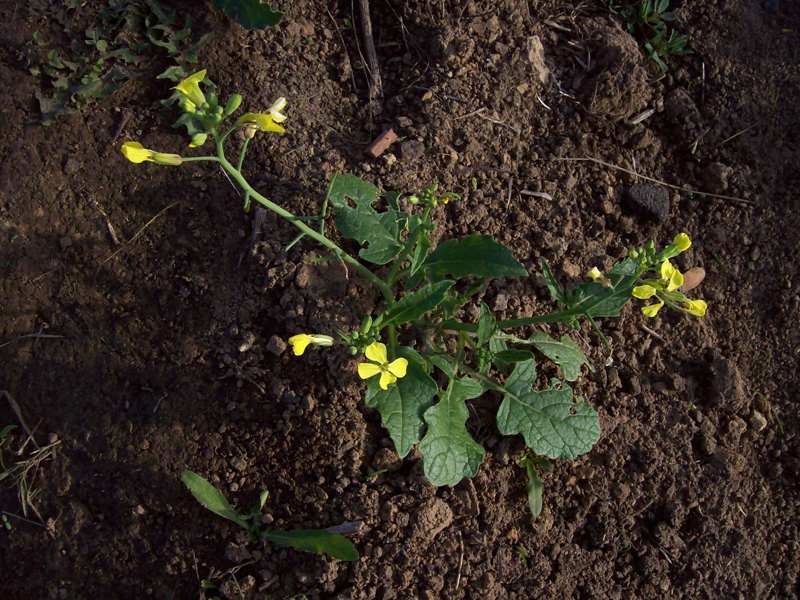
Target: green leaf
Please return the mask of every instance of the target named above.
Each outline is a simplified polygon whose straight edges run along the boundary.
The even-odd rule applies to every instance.
[[[483,392],[483,387],[474,379],[451,379],[447,390],[440,393],[440,399],[438,403],[427,410],[424,417],[429,429],[420,443],[420,450],[423,456],[423,467],[426,477],[434,486],[455,485],[465,477],[475,476],[486,452],[470,435],[466,428],[468,413],[466,400],[479,397]]]
[[[451,379],[455,377],[456,369],[456,364],[454,358],[446,354],[435,354],[428,357],[431,363],[440,370],[447,375],[447,377]]]
[[[532,460],[528,459],[525,463],[526,472],[528,477],[528,482],[526,487],[527,491],[529,509],[534,520],[540,516],[543,506],[543,483]]]
[[[533,356],[531,352],[527,350],[509,349],[494,353],[494,361],[500,366],[506,366],[510,364],[519,363],[532,359]]]
[[[440,304],[445,298],[447,291],[454,285],[454,281],[444,280],[424,287],[405,296],[390,307],[385,314],[381,326],[400,325],[417,319]]]
[[[359,555],[357,550],[350,540],[340,534],[320,529],[296,529],[294,530],[276,530],[263,533],[264,538],[278,545],[290,547],[294,549],[317,554],[327,554],[334,558],[344,561],[358,561]]]
[[[552,299],[560,303],[564,303],[565,298],[563,289],[554,276],[550,267],[546,260],[541,259],[540,264],[544,280]]]
[[[522,434],[527,446],[537,454],[552,458],[573,459],[582,454],[589,451],[598,440],[600,435],[599,419],[595,410],[586,403],[574,403],[572,399],[572,390],[568,385],[559,388],[555,387],[540,391],[523,393],[506,393],[497,413],[497,425],[500,432],[504,435]]]
[[[181,478],[183,482],[198,502],[212,512],[237,524],[246,529],[250,530],[250,525],[241,514],[237,512],[222,493],[208,481],[198,474],[189,470],[185,470],[182,474]]]
[[[488,236],[475,234],[459,240],[448,240],[440,244],[437,248],[427,259],[424,266],[434,278],[442,278],[448,274],[458,278],[471,276],[480,277],[521,277],[527,275],[527,271],[514,257],[511,251]]]
[[[386,212],[378,213],[372,205],[377,199],[379,190],[375,186],[352,175],[335,175],[331,181],[328,192],[328,199],[334,207],[336,215],[336,225],[343,237],[355,240],[364,247],[358,253],[365,260],[380,265],[386,264],[396,256],[402,247],[399,238],[402,224],[405,218],[400,212],[390,207]],[[348,199],[354,201],[355,208],[348,203]]]
[[[214,4],[216,8],[223,10],[228,17],[236,21],[244,27],[251,29],[261,29],[278,24],[282,18],[282,14],[259,0],[214,0]]]
[[[383,425],[387,430],[395,445],[396,451],[401,458],[406,456],[414,444],[418,443],[425,426],[422,416],[431,405],[438,388],[434,380],[415,362],[409,362],[408,369],[405,377],[398,379],[397,383],[386,390],[381,390],[376,377],[372,378],[369,383],[364,404],[378,410],[381,415]]]
[[[572,339],[566,335],[562,336],[560,341],[555,340],[545,333],[539,332],[533,335],[530,340],[539,351],[559,365],[563,373],[566,380],[572,382],[576,380],[580,374],[581,367],[584,363],[589,364],[583,352]]]
[[[504,387],[514,395],[520,396],[530,391],[533,387],[535,383],[537,375],[536,362],[532,357],[529,360],[523,361],[516,364],[511,374],[507,379]]]
[[[478,335],[478,346],[484,346],[489,340],[495,332],[497,327],[496,319],[489,308],[485,303],[481,303],[480,314],[478,322],[478,327],[477,331]]]

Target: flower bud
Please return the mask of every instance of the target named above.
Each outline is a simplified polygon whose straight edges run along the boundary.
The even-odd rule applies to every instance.
[[[151,160],[159,164],[174,166],[179,166],[183,163],[182,157],[176,154],[154,152]]]
[[[229,98],[227,102],[223,113],[225,117],[229,116],[238,109],[242,102],[242,96],[238,94],[234,94]]]
[[[208,137],[208,133],[199,133],[192,136],[191,141],[189,145],[190,148],[196,148],[202,146],[206,141]]]
[[[691,240],[686,233],[681,233],[676,235],[672,242],[673,244],[679,252],[683,252],[687,250],[691,245]]]

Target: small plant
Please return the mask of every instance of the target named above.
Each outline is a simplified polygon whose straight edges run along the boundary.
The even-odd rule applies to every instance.
[[[358,559],[357,551],[351,542],[341,534],[319,529],[266,530],[261,523],[262,510],[268,499],[269,493],[265,490],[261,492],[258,503],[250,513],[241,513],[236,510],[222,493],[203,477],[187,469],[182,475],[183,482],[198,502],[212,512],[237,524],[248,532],[252,541],[268,541],[278,545],[316,554],[327,554],[342,561],[353,561]]]
[[[688,53],[688,37],[678,33],[667,25],[675,20],[674,12],[669,11],[670,0],[641,0],[641,2],[621,5],[612,1],[609,5],[611,12],[620,15],[625,22],[628,30],[640,43],[648,55],[658,66],[662,72],[666,72],[669,57]]]
[[[47,17],[57,20],[71,40],[67,48],[54,48],[38,31],[33,34],[35,53],[41,56],[30,69],[31,74],[39,76],[49,90],[37,92],[43,125],[49,125],[61,115],[84,108],[89,103],[109,96],[130,80],[141,76],[146,70],[150,61],[157,54],[166,54],[172,64],[157,77],[177,82],[185,77],[197,62],[197,53],[209,38],[208,34],[195,41],[192,36],[192,21],[188,15],[182,19],[172,10],[163,6],[156,0],[107,0],[99,10],[96,22],[84,30],[76,28],[76,16],[82,9],[83,2],[69,0],[49,13]]]
[[[495,424],[502,435],[521,435],[530,451],[523,464],[528,475],[531,512],[540,511],[542,483],[539,474],[547,468],[542,459],[572,459],[589,451],[601,436],[597,412],[571,389],[585,365],[593,370],[580,346],[566,333],[557,338],[538,328],[525,334],[523,328],[559,324],[576,331],[586,321],[609,346],[596,320],[617,317],[631,298],[651,300],[641,311],[653,318],[664,307],[700,317],[706,313],[705,301],[688,299],[680,290],[684,278],[670,260],[692,245],[687,234],[678,234],[668,246],[658,251],[654,243],[635,250],[605,273],[593,268],[585,281],[569,289],[559,284],[545,260],[540,263],[544,279],[557,308],[545,314],[500,321],[484,303],[475,322],[463,321],[461,309],[485,289],[491,279],[526,277],[527,271],[509,249],[484,234],[445,240],[432,249],[433,211],[461,199],[453,192],[438,192],[436,185],[412,196],[380,191],[377,187],[352,175],[333,176],[318,216],[297,216],[256,191],[245,178],[243,167],[250,140],[260,132],[284,133],[286,99],[281,98],[265,113],[246,113],[229,125],[222,125],[241,106],[241,96],[233,95],[223,106],[216,95],[202,92],[205,70],[188,77],[176,87],[184,113],[177,123],[187,128],[192,149],[213,140],[215,154],[189,157],[147,149],[131,140],[122,145],[122,154],[133,163],[152,162],[173,166],[200,161],[216,163],[243,189],[245,211],[255,201],[294,225],[300,232],[298,239],[309,238],[324,246],[334,258],[349,266],[379,291],[383,302],[352,331],[298,333],[288,339],[296,357],[313,348],[344,344],[353,355],[364,355],[357,368],[358,377],[366,381],[365,404],[378,410],[401,458],[416,445],[422,455],[424,474],[435,486],[452,485],[476,474],[486,452],[467,430],[467,402],[489,394],[488,403],[500,398]],[[358,258],[347,253],[325,233],[330,212],[341,236],[359,244]],[[226,145],[236,131],[243,137],[235,165],[226,157]],[[316,229],[307,224],[316,218]]]
[[[214,6],[222,11],[230,18],[236,21],[244,27],[252,29],[262,29],[268,27],[277,25],[282,18],[282,14],[259,0],[214,0]]]

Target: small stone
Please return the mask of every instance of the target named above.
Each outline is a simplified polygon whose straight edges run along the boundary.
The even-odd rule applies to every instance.
[[[54,444],[58,442],[59,441],[59,437],[57,433],[50,433],[48,436],[48,444]]]
[[[546,64],[544,56],[544,48],[539,36],[532,36],[527,39],[527,55],[528,59],[531,64],[535,76],[541,84],[546,84],[550,75],[550,71]]]
[[[627,202],[627,206],[634,211],[642,213],[647,216],[654,218],[661,223],[665,222],[669,217],[671,207],[669,194],[665,188],[650,184],[635,184],[628,189],[625,195]]]
[[[760,433],[766,428],[768,423],[766,418],[760,411],[754,410],[751,415],[749,420],[750,426],[755,432]]]
[[[66,175],[71,175],[79,171],[81,167],[81,163],[76,157],[71,157],[66,160],[64,167],[64,171]]]
[[[235,457],[231,462],[231,464],[237,471],[242,472],[246,471],[248,467],[247,463],[244,459],[240,457]]]
[[[287,345],[285,341],[280,337],[276,335],[272,335],[269,340],[266,347],[268,351],[276,356],[280,356],[287,349]]]
[[[410,118],[406,116],[400,116],[398,117],[397,118],[397,123],[399,127],[407,128],[412,126],[414,121]]]
[[[309,287],[312,279],[313,273],[313,267],[310,265],[303,265],[298,271],[295,280],[296,285],[300,288],[305,288]]]
[[[701,267],[693,267],[684,273],[684,282],[681,287],[681,291],[688,292],[699,286],[704,279],[706,274],[705,270]]]
[[[712,191],[724,191],[728,189],[729,185],[729,179],[733,172],[733,168],[718,162],[709,164],[705,170],[703,175],[706,186]]]
[[[744,420],[737,416],[734,416],[728,424],[727,433],[728,440],[730,441],[732,446],[737,445],[742,435],[747,430],[747,425]]]
[[[256,335],[251,332],[246,334],[244,339],[239,346],[239,352],[242,353],[249,351],[254,346],[256,339]]]
[[[378,157],[388,149],[390,145],[397,141],[398,137],[392,128],[384,131],[370,144],[366,150],[367,154],[374,158]]]
[[[431,100],[433,97],[433,93],[431,90],[427,90],[422,96],[421,99],[423,102],[427,102]]]
[[[136,515],[141,516],[145,514],[146,514],[146,510],[144,506],[140,504],[135,507],[134,512]]]
[[[493,307],[493,310],[498,311],[503,311],[507,309],[508,305],[508,295],[500,293],[496,296]]]
[[[402,143],[400,147],[400,150],[403,160],[410,161],[418,160],[424,156],[425,151],[425,147],[423,142],[419,140],[409,140]]]

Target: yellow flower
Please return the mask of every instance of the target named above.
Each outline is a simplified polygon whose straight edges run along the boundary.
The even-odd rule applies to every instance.
[[[587,277],[593,281],[597,281],[599,279],[603,277],[603,273],[595,266],[590,269],[587,274]]]
[[[688,313],[694,316],[701,317],[705,316],[707,309],[707,303],[703,300],[687,300],[684,304],[683,309]]]
[[[644,285],[636,286],[632,291],[632,295],[637,298],[642,300],[650,298],[655,295],[657,291],[655,287],[646,284]]]
[[[373,362],[358,363],[358,374],[361,379],[368,379],[380,373],[379,384],[382,390],[387,390],[389,385],[394,384],[398,378],[404,377],[407,371],[408,361],[404,358],[398,358],[391,362],[388,362],[387,350],[385,345],[380,342],[374,342],[365,349],[365,354],[368,359]]]
[[[236,120],[236,126],[246,126],[253,125],[258,131],[266,132],[285,133],[285,129],[276,123],[273,115],[269,113],[246,113]]]
[[[189,144],[189,148],[196,148],[202,146],[206,141],[208,137],[207,133],[199,133],[192,136],[191,140]]]
[[[206,103],[206,99],[199,85],[205,78],[207,71],[204,69],[191,75],[184,79],[174,88],[187,100],[197,107],[201,107]],[[184,104],[184,109],[188,112],[194,112],[194,110],[188,110]]]
[[[680,233],[674,237],[672,244],[676,247],[679,252],[683,252],[687,250],[691,245],[691,240],[686,233]]]
[[[137,164],[147,161],[155,162],[161,164],[175,166],[181,165],[183,161],[181,155],[156,152],[152,150],[144,148],[141,143],[133,141],[128,141],[123,144],[121,148],[122,154],[131,162]]]
[[[327,347],[332,346],[334,341],[332,337],[326,335],[316,334],[298,334],[289,338],[288,342],[292,347],[293,352],[295,356],[301,356],[304,352],[309,344]]]
[[[660,300],[658,302],[642,307],[642,313],[646,316],[652,318],[656,316],[660,309],[664,306],[664,302]]]
[[[667,284],[667,291],[671,292],[680,288],[684,282],[684,277],[682,273],[668,260],[663,261],[661,265],[660,272],[662,280]]]

